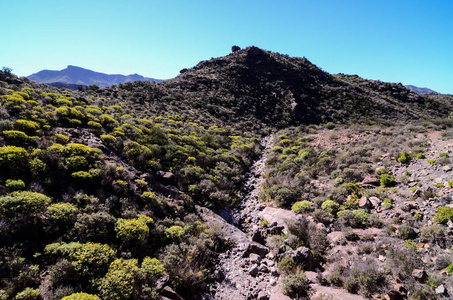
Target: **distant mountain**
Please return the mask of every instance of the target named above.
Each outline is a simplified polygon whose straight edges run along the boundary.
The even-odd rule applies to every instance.
[[[136,74],[127,75],[113,74],[113,75],[101,73],[75,66],[69,65],[67,68],[59,71],[51,70],[43,70],[26,77],[32,80],[38,82],[60,87],[67,85],[70,87],[93,85],[97,85],[100,87],[105,87],[122,83],[136,81],[159,81],[161,80],[146,77]]]
[[[404,86],[414,92],[424,94],[428,93],[439,94],[439,93],[428,88],[423,88],[411,85],[406,85]]]

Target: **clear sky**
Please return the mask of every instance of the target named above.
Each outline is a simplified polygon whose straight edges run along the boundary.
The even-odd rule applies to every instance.
[[[144,76],[162,79],[170,78],[179,74],[179,69],[192,67],[200,61],[229,54],[233,45],[244,47],[254,45],[267,50],[300,57],[304,56],[323,70],[332,73],[356,74],[365,78],[428,87],[439,92],[453,94],[453,0],[420,1],[416,0],[250,0],[231,0],[225,1],[207,0],[0,0],[0,7],[2,24],[0,28],[0,67],[5,66],[13,69],[13,73],[24,77],[43,69],[60,70],[70,64],[109,74],[128,74],[137,73]]]

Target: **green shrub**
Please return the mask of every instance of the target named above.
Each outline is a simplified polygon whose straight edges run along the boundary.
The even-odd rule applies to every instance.
[[[434,165],[438,164],[437,163],[437,161],[433,159],[429,159],[427,160],[429,164]]]
[[[38,123],[32,121],[20,119],[19,119],[15,121],[14,126],[15,129],[26,132],[27,133],[33,133],[33,134],[40,128]]]
[[[72,178],[82,180],[88,180],[92,179],[93,176],[88,172],[84,171],[80,171],[76,172],[73,172],[71,175]]]
[[[40,289],[35,289],[28,287],[22,291],[17,294],[16,295],[14,299],[17,300],[31,300],[38,299],[39,295],[40,295],[41,291]]]
[[[453,219],[453,208],[447,207],[449,206],[445,206],[437,209],[437,213],[435,217],[434,216],[434,221],[442,224],[446,224],[448,221]]]
[[[299,201],[294,203],[291,209],[294,212],[299,214],[300,213],[305,213],[309,212],[312,208],[313,204],[310,202],[305,200],[303,201]]]
[[[335,186],[339,186],[344,183],[344,179],[342,177],[339,177],[335,178],[334,184]]]
[[[422,153],[418,153],[414,156],[418,159],[424,159],[425,157],[426,156]]]
[[[18,179],[20,180],[7,179],[9,180],[6,180],[5,186],[10,189],[15,190],[21,190],[25,188],[25,184],[22,180]]]
[[[1,147],[0,148],[0,167],[3,168],[12,168],[17,166],[26,162],[28,156],[28,152],[23,148],[14,146],[3,146]]]
[[[29,217],[36,216],[42,212],[51,202],[51,198],[43,194],[35,192],[25,191],[17,191],[0,197],[0,215],[6,218],[11,219],[20,215]]]
[[[140,270],[137,265],[138,263],[136,259],[117,259],[110,264],[108,271],[104,278],[101,281],[101,283],[98,289],[103,300],[131,299],[134,292],[137,288],[135,285],[136,281],[138,278]]]
[[[447,269],[445,269],[447,273],[451,275],[452,273],[453,275],[453,264],[449,264],[446,268]]]
[[[68,296],[62,298],[61,300],[101,300],[98,296],[85,293],[81,292],[77,293],[74,293]]]
[[[284,257],[279,261],[277,265],[278,269],[281,274],[290,274],[296,268],[296,264],[293,258],[289,257]]]
[[[403,150],[400,154],[397,159],[398,162],[405,164],[409,163],[411,161],[412,157],[407,151]]]
[[[29,138],[27,134],[22,131],[14,130],[6,130],[8,131],[3,131],[3,134],[8,141],[19,144],[25,143],[28,139]]]
[[[289,275],[283,278],[282,281],[282,293],[290,297],[298,298],[298,297],[306,295],[307,292],[310,286],[310,283],[303,271],[299,271],[294,274]]]
[[[380,185],[383,187],[389,187],[394,185],[395,183],[395,177],[391,175],[387,174],[382,174],[380,177]]]
[[[69,141],[69,137],[63,134],[55,133],[57,134],[53,134],[55,135],[53,136],[58,143],[65,144]]]
[[[440,246],[444,246],[446,238],[445,229],[443,225],[437,224],[428,226],[424,226],[420,228],[420,237],[421,241],[430,243],[434,243],[440,245]]]
[[[101,129],[102,127],[103,126],[99,123],[94,121],[90,121],[87,123],[88,127],[95,129]]]
[[[333,216],[331,213],[321,209],[318,209],[313,212],[313,216],[316,221],[323,224],[327,225],[333,222]]]
[[[346,210],[338,212],[338,221],[345,226],[348,226],[356,228],[359,227],[365,227],[369,224],[370,220],[370,215],[366,212],[363,210]]]
[[[448,158],[448,153],[440,153],[439,156],[441,158]]]
[[[73,204],[69,203],[54,203],[47,207],[47,217],[52,220],[62,221],[66,221],[72,217],[70,216],[74,216],[77,211],[77,207]]]
[[[332,214],[336,214],[340,206],[340,205],[332,200],[327,200],[323,202],[321,206],[322,209]]]
[[[402,239],[408,240],[409,239],[413,239],[417,237],[417,233],[415,231],[411,226],[403,225],[398,228],[398,237]]]
[[[71,258],[72,258],[74,267],[76,271],[82,275],[97,276],[104,273],[107,269],[109,264],[114,258],[116,254],[116,250],[112,249],[107,244],[93,243],[89,242],[89,243],[84,244],[72,254]]]
[[[393,204],[392,203],[392,199],[386,198],[384,198],[384,200],[382,204],[380,205],[385,209],[389,209],[391,208]]]
[[[158,277],[163,275],[165,271],[165,269],[161,262],[156,258],[145,257],[143,260],[141,267],[142,272],[150,276],[151,277]]]
[[[176,225],[173,225],[165,230],[165,235],[168,239],[173,240],[180,240],[185,233],[184,229],[180,226]]]
[[[116,235],[118,239],[125,243],[133,241],[144,242],[147,238],[149,234],[149,228],[147,224],[144,219],[140,218],[134,219],[121,219],[121,218],[116,221],[115,228]]]
[[[67,243],[61,242],[63,243],[54,243],[46,245],[44,249],[44,254],[58,256],[58,257],[62,256],[66,258],[68,258],[72,256],[75,252],[82,248],[84,244],[82,244],[78,242],[73,242]]]
[[[112,135],[101,135],[100,137],[103,142],[108,145],[110,145],[114,143],[115,141],[116,143],[117,138]]]

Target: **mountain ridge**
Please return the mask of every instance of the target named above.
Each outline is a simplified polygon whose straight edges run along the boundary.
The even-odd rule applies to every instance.
[[[159,79],[150,78],[137,74],[124,75],[118,74],[107,74],[98,72],[72,65],[68,65],[67,68],[60,70],[43,70],[26,77],[37,82],[52,85],[56,83],[60,83],[59,87],[63,84],[70,85],[84,86],[93,85],[97,85],[100,87],[104,87],[132,81],[159,81]]]
[[[439,94],[439,93],[431,89],[424,87],[419,87],[412,85],[406,85],[404,86],[414,92],[419,93],[425,94],[426,93]]]

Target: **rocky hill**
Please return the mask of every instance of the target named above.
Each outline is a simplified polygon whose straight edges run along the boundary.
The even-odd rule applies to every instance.
[[[0,72],[0,299],[261,299],[449,299],[453,291],[453,231],[451,137],[452,95],[417,94],[398,84],[363,79],[355,75],[327,74],[304,58],[296,58],[250,47],[223,57],[201,62],[173,79],[161,82],[134,81],[106,88],[94,87],[73,91],[37,83],[7,72]]]
[[[101,73],[75,66],[70,65],[66,68],[58,71],[54,70],[43,70],[28,76],[29,79],[40,83],[52,85],[58,87],[64,87],[74,89],[73,87],[81,86],[96,85],[100,87],[105,87],[122,83],[136,81],[160,81],[152,78],[146,78],[138,74],[124,75],[115,74],[113,75]]]
[[[204,120],[234,126],[238,124],[246,125],[249,131],[261,126],[282,128],[289,125],[332,122],[337,123],[353,123],[359,121],[368,124],[384,122],[396,123],[447,116],[453,107],[449,97],[413,93],[403,85],[363,79],[357,76],[350,76],[341,74],[335,75],[328,74],[304,58],[297,58],[266,51],[255,47],[249,47],[219,58],[203,61],[175,78],[158,83],[130,83],[119,86],[118,97],[136,102],[153,111],[162,104],[170,111],[180,111],[184,114],[194,118],[202,115]]]

